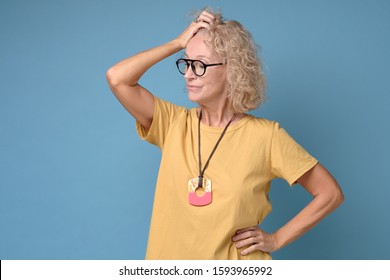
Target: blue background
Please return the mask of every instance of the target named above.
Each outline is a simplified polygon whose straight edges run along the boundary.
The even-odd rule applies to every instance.
[[[194,1],[171,0],[161,1],[97,1],[63,0],[54,1],[0,0],[0,259],[144,259],[154,191],[160,156],[159,149],[138,139],[133,120],[110,92],[105,79],[105,71],[117,61],[143,50],[166,42],[176,37],[189,23],[188,12],[208,6],[221,9],[226,18],[240,20],[252,33],[254,38],[262,47],[262,56],[267,69],[269,99],[254,115],[279,121],[293,137],[326,166],[338,180],[346,196],[345,203],[316,227],[296,242],[273,254],[274,259],[390,259],[389,186],[389,150],[390,88],[389,84],[390,44],[390,2],[377,0],[348,1],[330,0]],[[180,105],[193,106],[187,99],[182,76],[178,74],[174,64],[177,54],[156,65],[142,78],[141,83],[157,95]],[[284,224],[310,200],[310,196],[299,187],[291,189],[283,180],[275,180],[271,193],[274,211],[264,221],[263,228],[271,232]]]

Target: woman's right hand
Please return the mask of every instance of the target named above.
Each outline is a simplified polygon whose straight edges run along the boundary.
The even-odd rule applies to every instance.
[[[163,45],[142,52],[123,60],[110,68],[107,72],[107,80],[112,91],[121,103],[132,116],[143,126],[145,130],[148,130],[152,122],[154,111],[154,98],[151,92],[137,83],[141,77],[151,66],[186,47],[191,38],[202,28],[208,29],[212,26],[214,19],[214,15],[204,10],[196,20],[191,23],[176,39]]]
[[[182,33],[176,38],[179,42],[182,48],[186,48],[187,44],[200,29],[204,28],[208,30],[213,24],[215,18],[214,15],[206,11],[203,11]]]

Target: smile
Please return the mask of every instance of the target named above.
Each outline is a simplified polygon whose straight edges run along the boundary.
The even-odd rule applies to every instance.
[[[201,89],[201,86],[187,85],[187,89],[190,91],[196,91]]]

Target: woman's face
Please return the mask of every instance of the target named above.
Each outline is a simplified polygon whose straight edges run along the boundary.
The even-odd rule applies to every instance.
[[[226,65],[219,65],[217,66],[213,66],[207,67],[205,74],[202,76],[196,76],[190,66],[185,75],[185,76],[189,99],[202,105],[207,106],[215,106],[224,105],[227,99],[226,86]],[[186,49],[186,58],[188,59],[199,60],[206,64],[222,63],[223,62],[205,43],[205,41],[209,40],[209,35],[201,32],[193,37],[188,43]]]

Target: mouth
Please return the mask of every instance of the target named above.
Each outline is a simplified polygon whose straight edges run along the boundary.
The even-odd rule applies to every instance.
[[[187,87],[188,91],[199,91],[201,88],[201,86],[189,85],[187,83]]]

